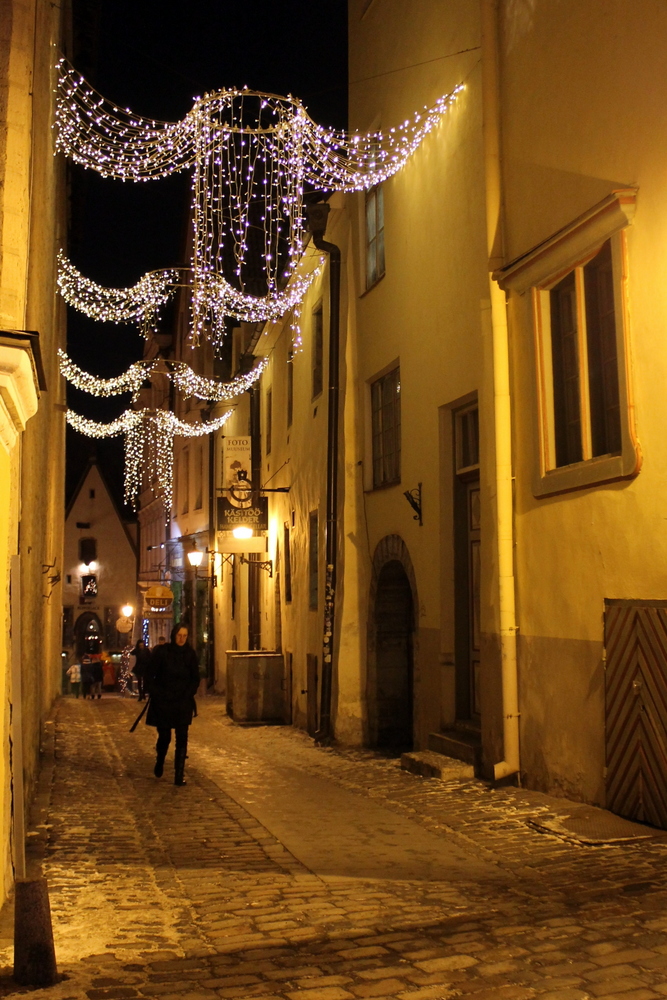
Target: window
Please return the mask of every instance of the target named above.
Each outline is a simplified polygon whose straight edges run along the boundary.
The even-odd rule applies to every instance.
[[[110,607],[108,606],[104,608],[104,644],[107,650],[116,649],[124,646],[127,640],[122,637],[116,630],[116,622],[120,613],[117,607]]]
[[[322,305],[321,301],[312,314],[312,398],[314,399],[321,394],[323,387],[323,316]]]
[[[74,620],[74,606],[63,606],[62,629],[62,645],[65,647],[70,647],[74,645],[74,634],[73,630]]]
[[[96,489],[92,488],[90,489],[89,490],[89,498],[91,499],[95,499],[95,490]]]
[[[318,575],[319,553],[318,537],[319,533],[318,526],[318,511],[311,511],[309,517],[309,609],[313,610],[317,610],[318,606]]]
[[[293,397],[294,379],[293,356],[291,349],[288,353],[287,364],[287,427],[290,428],[293,420]]]
[[[97,556],[96,539],[89,537],[79,539],[79,559],[81,563],[87,566],[97,560]]]
[[[292,573],[290,529],[289,522],[284,522],[284,556],[285,602],[288,603],[292,602]]]
[[[97,576],[93,575],[85,575],[81,577],[81,597],[83,600],[96,598],[98,593],[97,580]]]
[[[366,287],[369,288],[379,280],[385,273],[384,226],[383,191],[382,186],[377,186],[366,194]]]
[[[401,432],[400,397],[400,370],[398,367],[371,383],[372,464],[373,468],[373,488],[400,482]]]
[[[194,506],[196,510],[201,509],[203,504],[203,482],[204,446],[202,441],[198,441],[196,446],[195,461],[195,502]]]
[[[538,420],[534,422],[533,495],[546,496],[635,476],[641,467],[641,457],[635,435],[628,362],[627,275],[626,228],[635,215],[636,190],[617,190],[542,243],[493,274],[500,287],[521,296],[531,289],[535,351],[534,389]],[[520,298],[515,299],[516,336],[520,336],[529,315]]]
[[[180,461],[182,479],[181,486],[181,514],[189,513],[189,489],[190,485],[189,468],[189,452],[186,447],[181,453],[181,463]]]
[[[266,395],[266,432],[265,436],[266,444],[266,453],[268,456],[271,452],[272,444],[272,389],[268,389]]]
[[[478,408],[475,406],[455,412],[456,475],[464,475],[470,472],[477,474],[479,469],[479,419]]]

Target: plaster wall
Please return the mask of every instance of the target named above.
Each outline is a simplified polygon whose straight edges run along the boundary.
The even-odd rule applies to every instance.
[[[2,476],[1,510],[9,519],[9,554],[20,552],[22,622],[11,622],[14,633],[20,628],[23,677],[23,737],[27,804],[38,764],[41,726],[60,685],[60,637],[64,461],[64,398],[57,369],[56,346],[64,346],[64,310],[55,297],[55,251],[64,244],[62,167],[53,157],[51,129],[54,81],[54,53],[61,48],[61,29],[66,9],[43,0],[11,0],[2,4],[0,20],[0,214],[0,329],[39,331],[46,386],[40,397],[38,413],[30,419],[22,435],[20,464],[16,454],[8,481]],[[6,695],[0,717],[6,721],[13,697],[5,671],[2,683]],[[8,836],[0,868],[5,877],[0,894],[8,892]],[[9,733],[3,731],[4,778],[8,777]],[[7,594],[7,559],[2,558],[3,594]],[[3,784],[2,803],[7,808],[7,788]],[[4,831],[9,820],[5,811],[2,820]]]
[[[657,0],[640,0],[631,6],[617,0],[592,0],[574,5],[558,0],[536,0],[518,16],[516,4],[502,3],[502,94],[508,261],[527,251],[619,187],[638,187],[637,212],[627,232],[629,388],[635,404],[636,430],[642,457],[641,472],[633,478],[539,499],[532,494],[537,420],[534,340],[530,293],[511,296],[509,312],[514,363],[517,573],[523,768],[531,786],[559,790],[570,796],[604,804],[604,690],[602,660],[604,598],[667,599],[667,535],[664,500],[667,472],[665,319],[667,315],[667,255],[664,250],[667,222],[666,139],[658,124],[667,95],[663,53],[667,32],[667,9]]]
[[[384,183],[386,275],[366,290],[364,270],[364,195],[350,195],[358,366],[359,413],[366,430],[359,452],[364,465],[364,512],[368,549],[372,553],[383,537],[394,533],[403,539],[413,563],[419,598],[415,644],[415,744],[423,749],[429,732],[454,721],[454,581],[452,491],[452,407],[476,393],[480,412],[480,470],[482,506],[482,630],[491,636],[498,627],[495,604],[493,404],[486,246],[482,127],[479,4],[464,0],[446,6],[436,2],[405,3],[387,0],[365,10],[361,2],[350,3],[350,129],[389,128],[463,82],[465,89],[450,112],[397,174]],[[372,490],[368,433],[370,382],[396,361],[400,364],[402,443],[400,484]],[[423,526],[419,526],[403,493],[422,483]],[[498,671],[494,643],[486,643],[487,671]],[[500,710],[494,698],[481,722],[488,727]],[[361,619],[373,617],[367,596],[361,605]],[[371,581],[369,574],[359,590],[368,596]]]

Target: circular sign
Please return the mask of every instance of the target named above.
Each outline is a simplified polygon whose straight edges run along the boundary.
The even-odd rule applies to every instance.
[[[129,617],[122,616],[117,619],[116,624],[116,630],[121,633],[129,633],[132,629],[132,621]]]

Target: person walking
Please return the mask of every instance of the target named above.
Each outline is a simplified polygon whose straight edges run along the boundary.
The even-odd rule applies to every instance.
[[[78,700],[80,694],[81,680],[81,666],[78,662],[74,662],[66,671],[70,684],[71,691]]]
[[[145,687],[146,677],[150,670],[151,652],[146,645],[143,639],[139,639],[130,653],[135,656],[135,662],[132,671],[137,679],[138,689],[138,700],[141,701],[145,700],[146,694]]]
[[[92,658],[91,670],[92,674],[91,699],[95,698],[96,695],[99,700],[101,698],[103,677],[103,666],[99,654]]]
[[[171,730],[175,731],[175,785],[185,785],[184,771],[187,754],[188,732],[196,707],[194,697],[199,685],[199,672],[197,654],[188,641],[188,626],[179,623],[173,627],[170,642],[154,647],[150,660],[150,669],[147,679],[147,687],[150,698],[147,712],[146,723],[157,728],[155,776],[161,778],[164,768],[164,763],[171,740]]]
[[[92,661],[89,655],[84,655],[81,660],[81,676],[82,692],[84,700],[88,697],[93,697],[91,694],[91,689],[93,682]]]

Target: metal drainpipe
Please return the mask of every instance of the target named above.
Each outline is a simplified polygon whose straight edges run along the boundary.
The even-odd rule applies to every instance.
[[[520,772],[519,722],[514,563],[514,517],[512,459],[511,392],[509,364],[509,343],[505,294],[491,276],[491,272],[504,263],[498,40],[498,0],[482,0],[482,82],[487,238],[493,350],[495,449],[496,457],[496,521],[498,577],[504,759],[494,765],[494,776],[497,780]]]
[[[209,499],[209,510],[208,549],[211,554],[207,556],[209,577],[208,586],[208,595],[209,599],[207,628],[208,632],[208,647],[207,682],[209,686],[213,686],[215,682],[216,667],[215,662],[215,601],[214,580],[216,570],[215,557],[214,553],[216,548],[216,500],[217,496],[215,488],[215,456],[216,434],[209,434],[209,473],[208,477]]]
[[[253,564],[261,559],[257,553],[250,553],[248,564],[248,645],[250,650],[255,651],[259,650],[261,646],[260,588],[259,568]],[[260,408],[261,400],[259,387],[255,386],[250,390],[251,465],[252,469],[251,478],[253,498],[259,497],[261,482],[261,449],[260,426]]]
[[[329,316],[328,417],[326,511],[326,568],[319,727],[315,735],[316,744],[327,744],[331,739],[331,711],[335,623],[336,577],[338,541],[338,477],[339,455],[339,392],[340,388],[339,357],[341,252],[338,246],[323,239],[330,209],[329,204],[320,203],[307,206],[308,229],[312,234],[315,247],[329,255],[329,287],[330,293]]]

